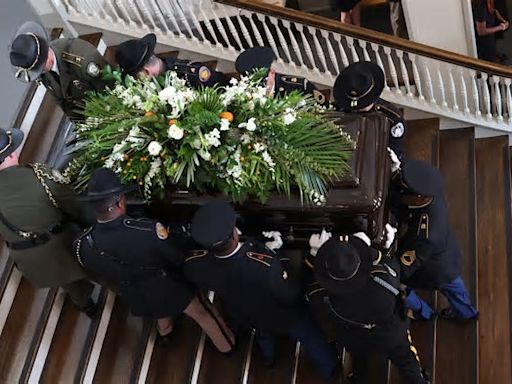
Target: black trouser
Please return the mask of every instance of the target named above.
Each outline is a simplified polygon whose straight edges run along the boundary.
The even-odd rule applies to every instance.
[[[89,281],[84,279],[67,284],[61,286],[68,294],[73,303],[80,309],[85,308],[89,304],[89,300],[92,292],[95,286]]]
[[[338,341],[341,345],[345,346],[352,356],[353,374],[353,382],[359,384],[368,382],[367,374],[368,372],[368,357],[371,351],[380,352],[392,361],[409,384],[425,384],[418,359],[416,349],[412,344],[406,322],[396,317],[386,325],[382,326],[378,326],[370,330],[355,326],[348,326],[339,320],[336,325],[336,330]]]

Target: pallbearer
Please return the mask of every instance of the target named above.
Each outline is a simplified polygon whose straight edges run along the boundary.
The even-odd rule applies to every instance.
[[[256,328],[256,340],[263,354],[266,364],[272,365],[275,357],[273,334],[277,332],[285,333],[299,341],[322,375],[327,378],[333,377],[335,369],[335,359],[334,354],[324,337],[308,312],[300,294],[299,282],[286,266],[286,260],[263,245],[252,241],[240,242],[238,229],[236,227],[236,215],[232,205],[222,202],[212,202],[201,207],[194,216],[191,229],[192,236],[201,248],[192,252],[185,261],[185,275],[201,288],[214,291],[230,316],[242,327]]]
[[[203,86],[212,86],[217,85],[221,86],[229,84],[229,77],[202,63],[185,60],[169,57],[162,58],[155,54],[154,50],[157,42],[155,34],[151,33],[141,38],[128,40],[120,44],[116,49],[115,57],[118,64],[124,72],[136,77],[143,75],[150,77],[155,77],[163,74],[167,71],[171,70],[177,73],[180,78],[186,80],[188,86],[195,88]]]
[[[81,119],[82,115],[78,112],[85,106],[84,99],[87,91],[101,91],[108,84],[102,80],[101,71],[106,64],[105,60],[93,45],[78,38],[60,38],[50,42],[44,27],[34,22],[27,22],[19,28],[14,39],[10,44],[9,56],[16,78],[24,82],[36,81],[44,85],[50,93],[54,96],[66,115],[73,120]]]
[[[162,336],[168,336],[173,330],[173,317],[185,313],[196,321],[205,331],[220,352],[229,352],[234,342],[233,334],[226,326],[223,320],[209,302],[201,297],[192,286],[184,280],[181,269],[183,260],[182,253],[177,247],[167,227],[157,221],[146,218],[134,219],[126,215],[126,202],[125,193],[133,189],[122,184],[118,176],[108,169],[100,168],[93,172],[85,199],[91,202],[98,221],[80,236],[75,245],[76,259],[99,281],[113,287],[128,304],[134,315],[157,319],[158,332]]]

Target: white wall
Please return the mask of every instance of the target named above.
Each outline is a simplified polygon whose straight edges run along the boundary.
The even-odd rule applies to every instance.
[[[471,0],[402,0],[403,8],[409,34],[411,40],[458,53],[475,57],[476,51],[471,6]]]

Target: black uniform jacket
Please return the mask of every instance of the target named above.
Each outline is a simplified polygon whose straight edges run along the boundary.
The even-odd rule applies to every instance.
[[[161,224],[149,219],[132,219],[126,216],[122,216],[112,221],[105,223],[98,223],[82,234],[76,243],[77,257],[82,265],[101,281],[114,286],[129,305],[134,315],[155,318],[159,318],[181,314],[195,295],[194,290],[185,281],[181,273],[181,268],[183,260],[182,254],[176,247],[166,228]]]
[[[317,89],[315,85],[313,84],[306,78],[276,73],[275,78],[275,83],[274,90],[276,95],[283,95],[290,92],[294,91],[298,91],[304,94],[311,94],[315,99],[315,101],[319,104],[328,106],[328,101],[323,93]]]
[[[202,86],[207,87],[211,87],[215,85],[222,86],[228,85],[230,78],[223,73],[215,70],[202,63],[168,57],[163,59],[167,70],[175,71],[178,75],[179,78],[185,79],[188,86],[194,88],[199,88]]]
[[[362,329],[364,324],[388,325],[398,318],[401,297],[399,289],[400,281],[400,268],[397,260],[392,258],[383,258],[382,253],[376,249],[368,246],[359,238],[350,235],[349,242],[360,252],[369,252],[374,262],[367,284],[357,290],[350,290],[345,293],[334,293],[326,291],[314,278],[312,273],[307,275],[311,278],[307,291],[307,297],[317,307],[319,302],[323,302],[331,316],[338,324],[357,329]],[[394,288],[396,292],[391,291],[372,279],[372,276],[380,279]]]
[[[303,302],[299,299],[299,287],[287,273],[278,255],[261,244],[254,242],[245,242],[236,253],[228,257],[220,257],[210,252],[203,250],[192,251],[185,261],[184,270],[187,278],[201,288],[213,291],[217,294],[229,315],[241,326],[247,326],[262,330],[273,331],[284,331],[295,324],[298,319],[304,314],[305,307]]]
[[[399,240],[398,253],[401,263],[403,282],[412,287],[428,289],[434,289],[452,281],[460,274],[460,266],[461,252],[449,222],[448,211],[444,197],[441,192],[433,198],[433,202],[423,208],[410,209],[404,206],[400,206],[398,217],[399,221],[407,223],[407,233]]]

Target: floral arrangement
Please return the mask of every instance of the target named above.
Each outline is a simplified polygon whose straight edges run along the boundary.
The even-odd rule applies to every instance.
[[[136,181],[147,199],[171,184],[181,188],[193,188],[199,191],[218,191],[238,201],[254,197],[264,201],[274,189],[290,196],[294,187],[300,192],[301,201],[324,204],[328,183],[340,177],[347,169],[353,143],[341,128],[325,117],[312,98],[293,91],[285,96],[270,97],[265,86],[260,85],[264,73],[257,72],[240,80],[231,79],[231,86],[196,89],[189,88],[174,72],[170,71],[157,79],[125,77],[123,80],[118,72],[109,72],[116,80],[114,86],[101,93],[89,95],[84,112],[85,120],[77,126],[77,143],[74,159],[67,170],[78,190],[83,190],[93,169],[104,166],[113,169],[125,181]]]

